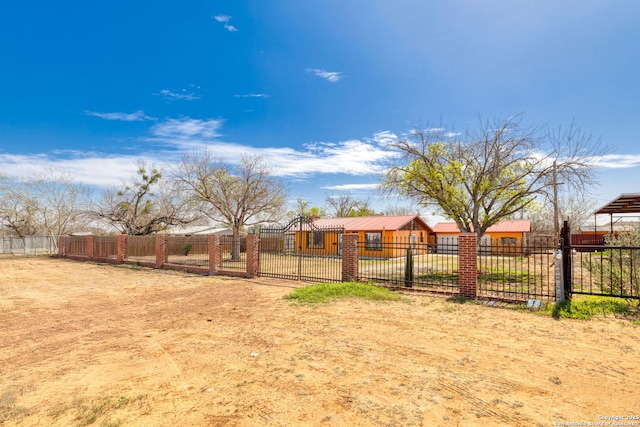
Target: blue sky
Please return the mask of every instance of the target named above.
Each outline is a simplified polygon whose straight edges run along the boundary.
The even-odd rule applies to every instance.
[[[524,112],[526,124],[555,127],[574,123],[611,147],[598,172],[601,185],[593,191],[599,206],[623,193],[640,192],[640,150],[638,142],[640,113],[640,2],[633,0],[442,1],[412,0],[327,0],[320,2],[293,0],[219,1],[215,0],[90,2],[73,0],[56,2],[23,0],[0,5],[0,170],[11,175],[24,175],[45,167],[59,167],[98,190],[134,175],[136,158],[159,164],[175,162],[184,152],[205,148],[232,163],[244,152],[261,155],[288,184],[291,201],[301,196],[319,207],[327,195],[348,192],[358,199],[369,199],[376,209],[408,202],[382,198],[374,191],[379,175],[392,156],[385,143],[419,125],[444,122],[462,130],[480,116],[491,119]]]

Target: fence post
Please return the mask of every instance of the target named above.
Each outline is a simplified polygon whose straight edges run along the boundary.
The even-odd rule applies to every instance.
[[[92,235],[87,235],[86,238],[86,255],[88,259],[93,259],[94,257],[94,236]]]
[[[156,263],[156,268],[162,268],[166,262],[168,253],[167,236],[166,234],[157,234],[155,241]]]
[[[63,257],[65,257],[66,253],[65,240],[65,236],[59,236],[58,239],[58,256]]]
[[[342,281],[345,282],[354,281],[358,280],[358,254],[357,249],[358,233],[342,234]]]
[[[252,278],[257,276],[259,272],[259,236],[250,234],[246,236],[246,267],[248,276]]]
[[[477,233],[460,233],[459,238],[458,258],[459,264],[459,292],[461,296],[472,299],[476,299],[477,295],[477,258],[478,254],[477,237]]]
[[[124,262],[127,257],[128,243],[128,236],[124,234],[121,234],[117,236],[117,261],[120,262]]]
[[[562,252],[563,279],[564,285],[564,298],[570,301],[572,290],[572,263],[570,237],[570,227],[568,221],[564,221],[561,233],[560,241]]]
[[[208,264],[209,266],[209,275],[216,275],[221,268],[222,262],[222,249],[220,241],[220,236],[215,234],[211,234],[208,238],[208,252],[209,260]]]

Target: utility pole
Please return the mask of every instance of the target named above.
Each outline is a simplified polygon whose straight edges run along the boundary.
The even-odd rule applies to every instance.
[[[555,159],[553,162],[553,168],[552,179],[553,191],[554,225],[554,239],[556,247],[559,246],[559,227],[558,196],[557,170],[557,163]]]

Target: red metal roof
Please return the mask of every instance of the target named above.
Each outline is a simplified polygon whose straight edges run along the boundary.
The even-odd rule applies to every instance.
[[[530,232],[531,228],[530,220],[505,220],[493,225],[487,229],[486,233],[521,233]],[[433,233],[440,234],[452,233],[456,234],[461,232],[455,222],[440,222],[433,227]]]
[[[408,225],[412,221],[416,221],[414,229],[425,229],[431,231],[429,225],[416,215],[405,215],[401,216],[378,216],[356,217],[326,218],[321,218],[317,219],[313,222],[316,227],[343,227],[345,232],[364,231],[398,230]]]
[[[438,234],[449,233],[460,233],[460,231],[456,223],[454,222],[438,222],[433,228],[434,233]]]
[[[531,232],[531,225],[530,220],[505,220],[507,221],[502,221],[488,228],[487,232],[491,233],[506,232]]]

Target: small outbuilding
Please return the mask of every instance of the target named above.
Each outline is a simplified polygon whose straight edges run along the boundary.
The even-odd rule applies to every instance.
[[[314,218],[311,226],[305,225],[300,233],[296,229],[295,246],[307,249],[314,249],[313,253],[332,256],[341,254],[341,233],[358,233],[358,242],[363,242],[358,247],[359,256],[365,258],[392,258],[406,255],[406,247],[411,244],[416,254],[428,252],[428,244],[435,244],[435,236],[430,226],[417,215],[402,215],[400,216],[374,216],[352,217],[322,218]],[[339,232],[331,233],[322,233],[317,230],[339,230]],[[301,237],[302,245],[298,244]]]
[[[525,245],[529,234],[531,230],[531,224],[530,220],[504,220],[488,228],[480,240],[479,246],[480,252],[495,254],[508,254],[513,252]],[[433,231],[436,235],[437,253],[457,253],[458,249],[458,238],[460,234],[460,230],[455,222],[440,222],[433,227]]]

